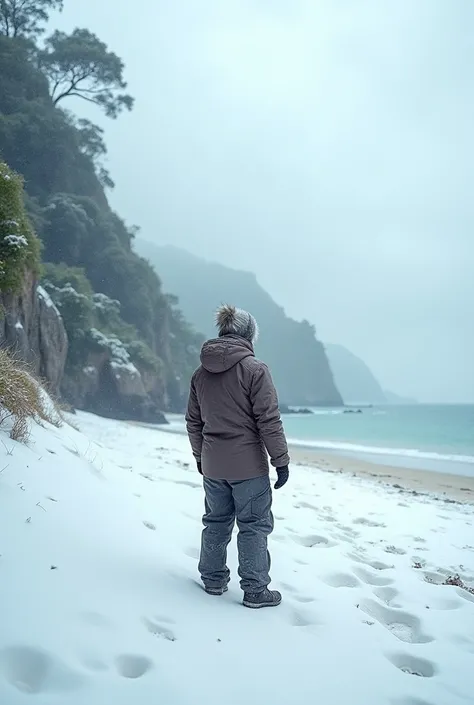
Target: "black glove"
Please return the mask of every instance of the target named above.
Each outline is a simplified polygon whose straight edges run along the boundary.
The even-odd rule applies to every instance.
[[[197,460],[197,466],[198,472],[202,475],[203,475],[202,468],[202,464],[200,460]]]
[[[288,465],[284,467],[278,468],[276,470],[278,477],[273,489],[277,490],[284,486],[289,478],[289,470]]]

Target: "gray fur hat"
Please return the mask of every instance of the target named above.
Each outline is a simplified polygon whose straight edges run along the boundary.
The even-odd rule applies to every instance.
[[[219,337],[227,335],[234,335],[239,336],[247,340],[253,344],[257,340],[259,331],[257,322],[253,316],[246,311],[231,305],[225,304],[218,308],[216,312],[215,319]]]

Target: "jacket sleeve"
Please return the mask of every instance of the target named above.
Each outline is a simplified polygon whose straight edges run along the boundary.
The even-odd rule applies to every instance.
[[[268,367],[262,363],[255,371],[252,378],[250,397],[254,415],[260,435],[264,443],[271,460],[271,464],[275,467],[280,468],[288,465],[290,461],[286,439],[280,416],[277,393]]]
[[[202,430],[203,432],[203,422],[201,416],[200,407],[195,388],[194,376],[191,383],[187,409],[185,417],[187,431],[193,454],[197,461],[201,461],[201,456],[203,441]]]

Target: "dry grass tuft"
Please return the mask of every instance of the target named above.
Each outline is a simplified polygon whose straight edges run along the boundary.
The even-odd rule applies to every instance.
[[[31,375],[26,366],[4,349],[0,349],[0,425],[11,420],[10,439],[24,443],[28,441],[30,433],[30,424],[31,420],[38,422],[44,421],[59,427],[63,420],[56,404],[45,391],[39,382]]]
[[[458,574],[454,575],[455,576],[450,576],[445,580],[444,585],[450,585],[458,587],[464,590],[473,595],[474,595],[474,588],[466,585]]]

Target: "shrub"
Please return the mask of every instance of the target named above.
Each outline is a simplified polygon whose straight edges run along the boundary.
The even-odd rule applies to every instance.
[[[7,420],[11,420],[10,436],[13,440],[24,442],[28,441],[30,430],[30,421],[35,420],[36,422],[45,421],[57,426],[61,425],[62,417],[55,403],[48,395],[40,384],[30,373],[25,366],[4,349],[0,348],[0,425],[4,424]]]
[[[24,202],[23,185],[21,177],[13,172],[5,163],[0,161],[0,291],[18,291],[21,287],[26,267],[30,269],[35,273],[39,271],[40,244],[32,229],[26,213]]]
[[[126,348],[133,363],[139,367],[162,376],[164,373],[165,365],[162,359],[155,355],[149,346],[141,340],[135,340],[126,344]]]

